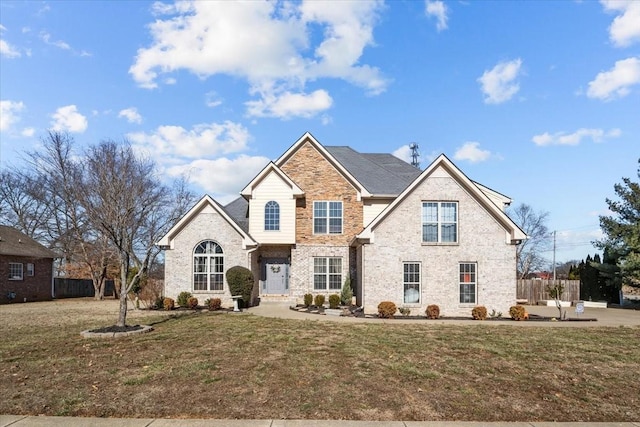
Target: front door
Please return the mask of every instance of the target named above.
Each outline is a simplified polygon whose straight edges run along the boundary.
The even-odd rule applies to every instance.
[[[288,294],[288,265],[283,262],[276,262],[266,262],[266,269],[265,292],[267,294]]]

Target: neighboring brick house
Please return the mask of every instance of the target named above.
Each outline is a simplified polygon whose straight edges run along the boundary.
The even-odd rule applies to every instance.
[[[422,313],[428,304],[438,304],[443,315],[470,314],[471,307],[479,304],[504,313],[516,300],[516,245],[527,237],[503,211],[511,199],[468,179],[449,159],[442,154],[424,172],[389,154],[359,153],[348,147],[323,146],[307,132],[276,161],[268,164],[241,192],[241,197],[223,207],[208,196],[203,197],[158,243],[165,251],[165,295],[175,298],[180,291],[189,291],[202,301],[207,298],[220,297],[228,305],[231,301],[224,274],[233,265],[249,267],[256,277],[254,296],[264,300],[283,300],[300,303],[305,293],[330,295],[339,292],[348,274],[358,303],[368,312],[376,312],[379,302],[388,300]]]
[[[8,303],[16,301],[23,302],[28,301],[51,300],[53,283],[53,263],[56,254],[25,234],[11,227],[0,225],[0,304]]]

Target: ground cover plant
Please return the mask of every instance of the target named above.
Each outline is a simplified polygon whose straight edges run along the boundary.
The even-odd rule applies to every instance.
[[[154,325],[154,332],[111,340],[81,338],[79,331],[109,324],[118,309],[117,301],[64,301],[0,306],[0,334],[0,413],[116,417],[353,419],[370,420],[585,421],[637,421],[640,417],[636,372],[640,362],[640,327],[551,328],[510,326],[490,326],[481,321],[468,326],[439,324],[343,323],[263,318],[249,314],[235,314],[210,311],[130,311],[130,322]]]

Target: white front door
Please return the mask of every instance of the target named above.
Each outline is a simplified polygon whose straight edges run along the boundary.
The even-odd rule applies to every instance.
[[[272,263],[268,262],[266,264],[266,270],[265,293],[268,294],[288,294],[288,266],[286,263],[276,262]]]

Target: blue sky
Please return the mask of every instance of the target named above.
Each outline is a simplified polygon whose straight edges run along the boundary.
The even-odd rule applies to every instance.
[[[407,159],[411,141],[419,144],[423,168],[440,152],[452,159],[470,178],[511,197],[515,204],[525,203],[550,213],[549,228],[557,231],[557,260],[580,259],[595,251],[590,242],[599,236],[598,215],[607,213],[606,197],[614,197],[613,185],[625,177],[635,178],[640,149],[640,1],[530,2],[503,1],[275,2],[10,1],[0,1],[0,168],[19,165],[23,151],[35,149],[48,128],[70,132],[81,147],[105,139],[130,140],[136,148],[154,158],[167,178],[188,172],[197,195],[207,193],[224,203],[231,200],[268,161],[276,158],[308,130],[324,145],[348,145],[361,152],[390,152]]]

